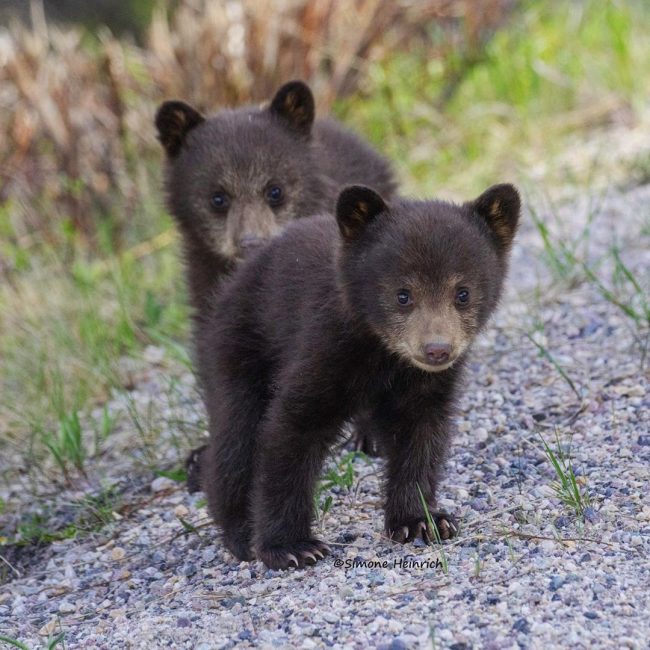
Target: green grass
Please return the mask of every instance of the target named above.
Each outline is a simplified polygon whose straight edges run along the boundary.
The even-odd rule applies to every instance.
[[[650,335],[650,276],[635,272],[623,259],[624,252],[616,242],[612,244],[608,253],[599,259],[592,261],[589,250],[592,225],[600,210],[598,203],[592,203],[583,228],[573,235],[557,229],[552,230],[531,201],[528,206],[543,247],[542,258],[559,287],[571,289],[582,283],[588,283],[606,300],[628,318],[633,327],[635,338],[641,350],[641,367],[643,367],[647,353]],[[551,362],[576,392],[573,383],[549,352],[539,345],[534,339],[526,335]],[[638,236],[639,241],[646,241],[650,244],[648,233],[641,231]]]
[[[417,486],[419,497],[424,510],[427,523],[428,530],[432,532],[438,545],[443,572],[447,575],[449,571],[447,558],[442,545],[442,541],[437,526],[434,522],[419,484]]]
[[[18,648],[21,650],[31,650],[28,646],[17,640],[7,636],[0,635],[0,641],[7,644],[12,647]]]
[[[543,258],[556,281],[571,289],[584,281],[584,275],[581,271],[578,259],[587,259],[589,255],[590,239],[593,223],[599,214],[602,197],[596,195],[591,201],[584,226],[576,232],[567,229],[557,215],[557,210],[552,204],[549,206],[554,228],[547,222],[548,217],[542,215],[538,207],[539,203],[537,199],[529,200],[527,204],[533,223],[539,234],[543,247]]]
[[[359,459],[369,462],[367,455],[359,451],[355,451],[344,454],[337,466],[329,469],[322,478],[320,486],[324,491],[336,486],[342,488],[347,491],[351,490],[354,483],[355,477],[354,462]]]
[[[541,356],[547,359],[570,388],[576,396],[579,402],[582,403],[583,396],[581,392],[562,365],[558,362],[549,350],[533,336],[526,332],[525,335],[528,340],[537,348]],[[543,332],[543,324],[537,324],[536,332]]]
[[[636,275],[623,260],[620,247],[616,244],[612,245],[608,256],[595,263],[589,262],[589,239],[592,225],[596,216],[597,210],[590,210],[585,226],[575,235],[564,233],[552,234],[548,225],[531,201],[529,207],[532,219],[543,245],[543,257],[554,278],[570,288],[584,281],[589,281],[607,301],[615,306],[641,328],[650,326],[650,300],[647,289],[643,287],[643,280]],[[598,267],[603,266],[605,262],[610,262],[613,267],[609,284],[611,288],[598,272]]]
[[[611,278],[612,288],[608,288],[605,283],[587,263],[581,262],[584,273],[604,298],[616,307],[639,327],[650,327],[650,308],[648,292],[641,286],[641,282],[623,261],[618,246],[612,246],[610,253],[614,266]]]
[[[344,492],[349,493],[354,485],[356,476],[354,464],[356,460],[362,460],[367,463],[371,461],[365,453],[358,451],[345,453],[337,464],[326,471],[318,483],[314,495],[314,509],[322,524],[330,510],[333,503],[333,496],[327,493],[335,487],[341,488]]]
[[[187,471],[183,468],[176,468],[171,470],[156,470],[155,473],[156,475],[168,478],[174,481],[179,483],[183,483],[187,481]]]
[[[102,404],[113,390],[122,390],[129,379],[119,365],[122,356],[138,356],[147,344],[161,345],[169,349],[171,357],[180,358],[178,343],[186,338],[188,326],[181,269],[174,245],[137,258],[128,252],[92,258],[82,251],[73,251],[71,260],[62,260],[60,254],[41,245],[37,251],[30,251],[28,265],[12,282],[0,285],[0,356],[4,359],[0,395],[0,421],[3,440],[28,450],[32,461],[37,465],[49,454],[67,481],[74,470],[82,471],[89,451],[96,454],[114,426],[106,410],[100,422],[88,423],[88,413],[93,406]],[[159,220],[166,230],[170,225],[169,218],[160,213]]]
[[[64,475],[68,483],[69,481],[69,463],[85,475],[84,467],[85,451],[82,439],[82,429],[77,411],[63,417],[59,423],[58,435],[50,433],[44,437],[44,443],[54,458]]]
[[[594,221],[600,217],[602,198],[597,192],[591,200],[584,225],[575,233],[569,232],[557,215],[557,210],[550,206],[550,217],[542,214],[536,206],[537,201],[531,201],[527,204],[534,225],[542,242],[542,257],[558,289],[571,289],[583,283],[589,284],[607,301],[619,310],[631,323],[636,341],[641,351],[641,367],[643,368],[650,342],[650,275],[632,269],[624,259],[625,252],[617,242],[613,242],[607,254],[595,260],[590,253],[590,239]],[[534,339],[526,335],[551,362],[575,391],[573,383],[549,352],[539,345]],[[639,245],[650,245],[650,231],[642,227],[637,237]]]
[[[582,488],[578,484],[570,457],[570,450],[565,453],[562,448],[558,432],[556,428],[555,433],[556,448],[554,451],[540,433],[540,437],[545,454],[555,473],[556,479],[552,484],[552,488],[556,496],[563,504],[574,512],[576,516],[582,518],[586,509],[590,504],[590,498],[587,490]]]
[[[415,47],[409,52],[398,53],[371,67],[366,100],[353,99],[339,103],[338,114],[367,134],[397,162],[408,190],[424,195],[439,194],[467,197],[468,191],[477,193],[493,182],[520,178],[541,161],[550,163],[553,156],[566,148],[568,135],[586,133],[618,106],[642,107],[650,89],[650,43],[646,37],[650,26],[650,11],[643,1],[611,2],[588,0],[581,2],[525,2],[506,27],[491,39],[478,61],[464,77],[451,99],[441,106],[440,101],[451,62],[435,60],[423,64],[423,54]],[[545,175],[551,183],[565,184],[569,170],[548,163]],[[587,176],[572,179],[579,184],[586,184]],[[606,155],[598,163],[607,170]]]
[[[53,650],[60,645],[65,649],[64,633],[62,632],[47,639],[44,646],[43,645],[44,650]],[[0,642],[7,644],[11,647],[21,650],[31,650],[27,645],[18,640],[8,636],[0,635]]]
[[[96,494],[87,495],[69,504],[73,512],[70,523],[62,526],[53,525],[51,516],[46,506],[38,512],[28,512],[23,515],[17,526],[15,538],[3,538],[3,544],[8,545],[28,546],[48,543],[87,535],[100,531],[115,520],[115,512],[120,504],[120,497],[113,487],[107,487]]]

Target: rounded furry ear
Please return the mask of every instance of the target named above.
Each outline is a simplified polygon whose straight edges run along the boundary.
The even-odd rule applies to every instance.
[[[160,106],[155,117],[155,124],[158,131],[158,138],[171,159],[179,153],[188,132],[204,121],[204,117],[192,107],[182,101],[167,101]]]
[[[282,86],[277,92],[272,101],[269,108],[270,113],[279,117],[293,130],[303,136],[309,136],[315,117],[315,105],[313,96],[309,87],[303,81],[291,81]]]
[[[344,189],[339,196],[336,208],[336,216],[340,231],[345,240],[354,240],[363,232],[365,228],[377,215],[386,210],[387,206],[382,197],[373,190],[364,186],[351,186]]]
[[[521,204],[519,193],[512,184],[499,184],[491,187],[478,197],[471,205],[474,211],[484,219],[494,235],[498,250],[502,254],[508,251],[512,243],[519,222]]]

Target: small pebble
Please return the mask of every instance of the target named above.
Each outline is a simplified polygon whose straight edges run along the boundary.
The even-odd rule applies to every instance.
[[[530,627],[528,622],[525,618],[520,618],[514,623],[513,628],[514,631],[524,634],[528,634],[530,631]]]
[[[180,571],[181,575],[188,576],[188,577],[193,575],[197,572],[197,568],[195,564],[191,563],[187,563],[189,564],[184,564],[180,569]]]
[[[111,551],[110,555],[112,560],[117,561],[124,559],[126,555],[126,552],[124,548],[117,546],[111,550]]]
[[[73,613],[77,611],[77,607],[72,603],[65,601],[59,605],[58,610],[60,613],[65,614]]]
[[[156,493],[168,490],[175,488],[177,484],[172,480],[167,477],[161,476],[153,480],[151,484],[151,491]]]

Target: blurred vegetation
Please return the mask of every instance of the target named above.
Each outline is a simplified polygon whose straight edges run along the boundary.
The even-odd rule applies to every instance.
[[[567,148],[567,138],[578,139],[604,127],[636,124],[650,94],[650,48],[643,34],[650,24],[650,5],[642,2],[603,2],[588,0],[577,2],[525,2],[510,18],[505,28],[499,30],[475,55],[463,59],[462,50],[450,52],[447,58],[428,59],[422,47],[399,53],[371,66],[367,83],[370,101],[344,100],[339,115],[365,132],[392,157],[402,163],[402,173],[411,187],[426,194],[440,189],[461,195],[478,190],[499,176],[520,177],[523,171],[539,167],[545,157]],[[572,170],[546,168],[550,181],[562,182]],[[583,169],[583,176],[573,180],[585,183],[591,170]],[[598,161],[607,170],[606,161]]]
[[[148,28],[154,8],[163,4],[170,7],[174,6],[173,0],[86,0],[82,3],[78,0],[4,0],[0,5],[0,22],[16,19],[26,22],[34,19],[34,15],[51,23],[78,24],[91,31],[105,25],[115,34],[142,36]]]
[[[643,1],[516,2],[507,0],[408,2],[368,0],[351,12],[348,4],[323,0],[215,2],[179,0],[173,12],[157,4],[139,42],[115,37],[107,28],[90,29],[37,22],[0,31],[0,184],[0,449],[18,450],[38,464],[54,446],[66,475],[84,461],[78,415],[127,385],[118,360],[125,355],[137,357],[148,343],[166,346],[176,354],[187,335],[187,311],[174,231],[160,191],[162,153],[154,138],[153,117],[158,102],[176,96],[207,110],[268,98],[278,85],[290,78],[305,78],[316,91],[321,114],[331,109],[394,160],[408,193],[468,197],[494,181],[547,178],[548,182],[592,182],[592,169],[553,167],[552,156],[602,128],[640,124],[650,88],[650,7]]]

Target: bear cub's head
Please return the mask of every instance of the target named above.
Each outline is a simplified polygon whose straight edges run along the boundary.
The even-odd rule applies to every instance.
[[[346,305],[354,317],[367,324],[389,350],[416,367],[433,373],[446,370],[463,355],[496,306],[507,269],[507,259],[519,220],[520,198],[513,185],[503,184],[491,187],[475,200],[461,205],[438,201],[418,201],[396,200],[388,204],[373,190],[360,186],[347,187],[339,197],[336,214],[342,241],[339,258],[340,279]]]
[[[286,84],[280,88],[268,107],[225,110],[210,118],[206,118],[189,105],[179,101],[167,101],[160,106],[155,119],[159,139],[167,154],[168,165],[166,185],[170,210],[186,233],[205,245],[216,255],[231,261],[243,258],[247,252],[275,235],[293,218],[311,213],[319,205],[322,191],[312,158],[310,139],[315,113],[313,96],[308,86],[298,80]]]

